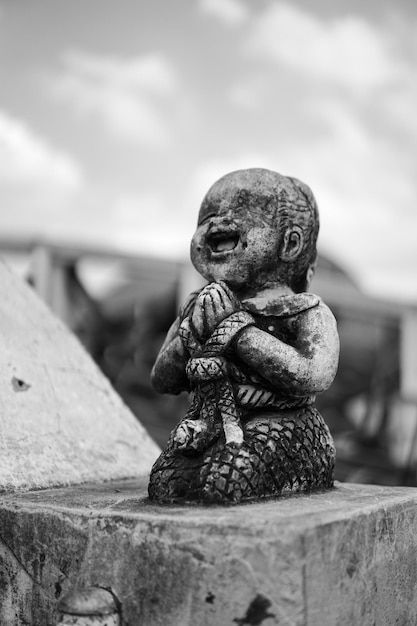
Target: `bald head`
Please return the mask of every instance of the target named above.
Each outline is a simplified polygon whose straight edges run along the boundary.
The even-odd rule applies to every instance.
[[[280,248],[282,252],[296,236],[301,242],[295,258],[282,259],[286,262],[284,269],[289,283],[296,292],[304,291],[312,274],[316,257],[316,245],[319,227],[319,219],[316,201],[310,188],[296,178],[285,176],[271,170],[260,168],[242,169],[225,175],[212,185],[202,202],[199,217],[199,224],[220,212],[227,212],[231,217],[245,210],[248,223],[276,225],[277,236],[280,240]]]

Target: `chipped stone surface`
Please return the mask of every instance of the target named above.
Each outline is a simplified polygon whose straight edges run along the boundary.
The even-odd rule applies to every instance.
[[[107,480],[147,474],[158,453],[158,448],[118,396],[77,340],[40,300],[33,291],[0,262],[0,279],[2,287],[0,308],[0,491],[49,487],[95,480]]]
[[[297,179],[261,167],[230,172],[212,185],[202,202],[196,230],[191,241],[191,260],[196,269],[208,283],[200,291],[190,294],[168,334],[154,364],[151,378],[156,390],[162,393],[190,392],[190,407],[170,438],[152,469],[149,484],[149,498],[160,503],[186,502],[217,503],[250,501],[291,493],[333,486],[335,454],[334,442],[322,417],[314,406],[315,395],[328,389],[336,373],[340,351],[335,317],[320,298],[307,292],[316,264],[319,223],[317,204],[309,187]]]
[[[339,485],[333,490],[254,504],[204,507],[190,506],[158,506],[149,502],[143,481],[119,481],[100,486],[90,485],[3,496],[0,505],[0,623],[5,626],[19,626],[26,623],[53,626],[55,617],[54,612],[60,599],[74,587],[98,586],[112,590],[120,601],[124,625],[169,626],[244,626],[257,624],[261,626],[391,626],[417,623],[417,489],[351,485]]]
[[[59,601],[57,610],[58,618],[58,624],[62,626],[120,626],[120,613],[118,604],[111,592],[101,587],[89,587],[81,589],[73,589]]]

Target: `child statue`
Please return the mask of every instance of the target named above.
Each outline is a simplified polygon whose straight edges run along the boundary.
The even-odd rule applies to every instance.
[[[149,485],[149,499],[162,503],[194,501],[209,503],[234,503],[333,486],[335,451],[330,432],[314,404],[316,394],[328,388],[337,371],[339,344],[335,318],[318,296],[306,292],[316,265],[316,246],[319,224],[317,205],[310,189],[301,181],[264,169],[249,169],[229,173],[212,186],[202,202],[196,231],[191,241],[191,260],[198,271],[209,283],[199,292],[191,294],[168,333],[152,371],[152,382],[158,392],[169,393],[190,392],[191,407],[174,431],[152,470]]]

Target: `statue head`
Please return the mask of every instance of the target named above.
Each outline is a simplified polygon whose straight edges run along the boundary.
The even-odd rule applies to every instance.
[[[218,180],[209,190],[204,198],[200,209],[197,228],[191,243],[191,259],[197,270],[209,281],[225,280],[234,291],[251,291],[277,283],[288,286],[295,293],[305,291],[313,275],[317,256],[316,245],[319,227],[317,204],[309,187],[295,178],[287,177],[266,169],[254,168],[230,173]]]

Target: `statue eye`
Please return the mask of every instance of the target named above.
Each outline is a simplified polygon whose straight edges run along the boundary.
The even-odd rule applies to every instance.
[[[200,226],[204,224],[210,219],[213,217],[214,217],[218,214],[214,211],[213,211],[206,214],[202,215],[198,222],[199,227]]]

